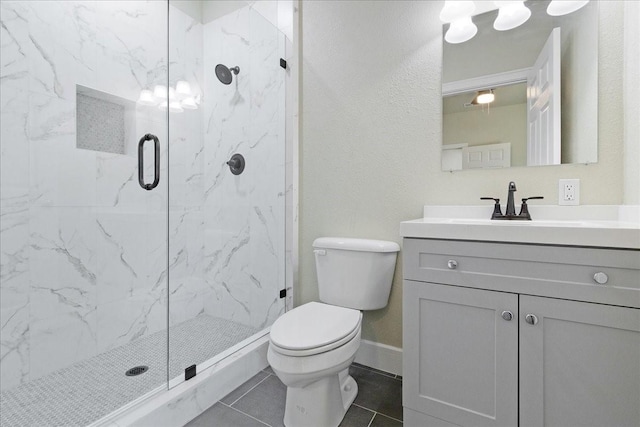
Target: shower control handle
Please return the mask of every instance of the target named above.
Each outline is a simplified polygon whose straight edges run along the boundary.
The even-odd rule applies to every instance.
[[[244,171],[245,167],[245,161],[244,157],[240,154],[236,152],[226,163],[229,167],[231,172],[235,175],[240,175]]]
[[[152,134],[145,134],[140,140],[138,146],[138,177],[139,185],[145,190],[149,191],[157,187],[160,177],[160,146],[158,137]],[[148,184],[144,182],[144,142],[154,140],[154,178],[153,182]]]

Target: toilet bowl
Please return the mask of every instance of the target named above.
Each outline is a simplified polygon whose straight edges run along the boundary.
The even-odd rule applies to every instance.
[[[357,395],[357,385],[348,373],[348,369],[354,359],[360,344],[360,336],[362,313],[356,310],[312,302],[296,308],[279,318],[272,327],[267,358],[274,372],[288,388],[284,423],[286,427],[299,426],[337,426]]]
[[[355,358],[361,339],[362,310],[382,308],[387,305],[399,246],[395,242],[361,239],[337,238],[319,238],[313,244],[316,261],[321,302],[311,302],[290,310],[275,321],[271,328],[267,358],[274,372],[287,387],[287,395],[284,420],[285,427],[337,427],[357,395],[358,388],[356,382],[349,374],[349,367]]]

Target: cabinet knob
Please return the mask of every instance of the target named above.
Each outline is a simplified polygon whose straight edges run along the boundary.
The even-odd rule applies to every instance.
[[[507,321],[511,321],[513,317],[513,316],[512,312],[508,311],[503,311],[501,314],[502,318]]]
[[[538,323],[538,319],[536,315],[532,314],[528,314],[525,316],[525,320],[528,324],[533,325],[537,324]]]
[[[448,260],[448,261],[447,265],[449,269],[456,269],[458,265],[457,261],[455,260]]]
[[[596,272],[593,277],[594,281],[598,283],[599,284],[606,284],[608,281],[608,276],[606,273],[602,272]]]

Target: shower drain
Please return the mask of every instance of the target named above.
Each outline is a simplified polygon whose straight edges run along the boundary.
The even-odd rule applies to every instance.
[[[130,369],[126,371],[126,376],[136,376],[146,372],[149,369],[148,366],[141,365],[143,366],[137,366]]]

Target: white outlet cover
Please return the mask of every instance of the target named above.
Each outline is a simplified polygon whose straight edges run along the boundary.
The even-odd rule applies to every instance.
[[[580,197],[580,179],[560,179],[558,187],[558,205],[579,205]]]

